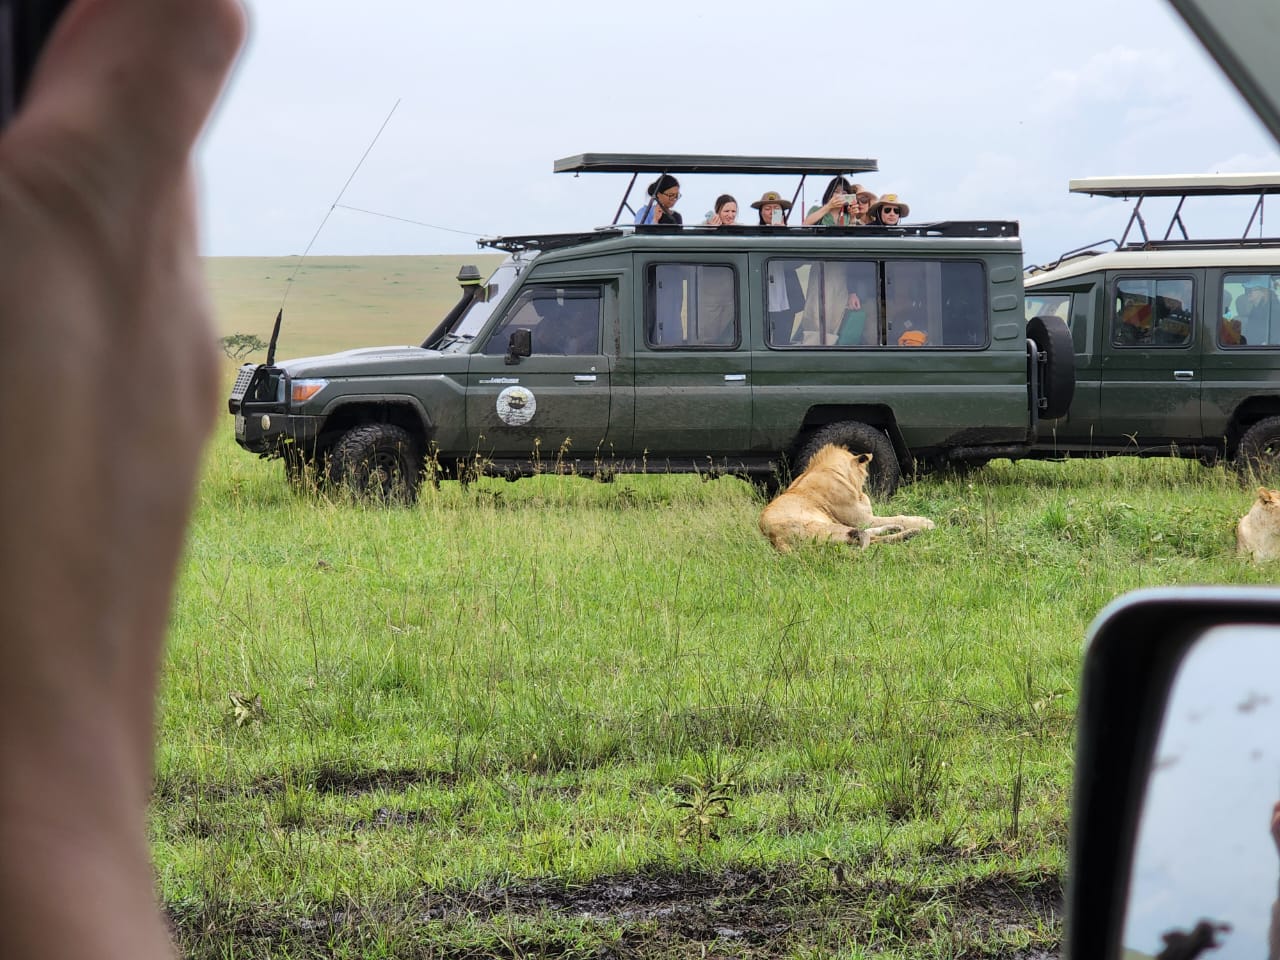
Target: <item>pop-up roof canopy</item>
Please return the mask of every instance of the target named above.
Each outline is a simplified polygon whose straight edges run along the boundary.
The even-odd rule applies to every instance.
[[[554,161],[554,173],[632,173],[631,179],[613,220],[616,225],[624,209],[631,209],[627,201],[639,173],[670,174],[718,173],[723,174],[792,174],[801,177],[792,200],[793,206],[807,175],[839,175],[878,171],[878,162],[873,159],[758,156],[603,153],[584,153]]]
[[[1176,226],[1185,242],[1191,240],[1181,217],[1182,206],[1188,197],[1257,196],[1257,201],[1241,238],[1230,242],[1244,242],[1258,217],[1262,214],[1265,197],[1269,194],[1280,194],[1280,173],[1235,173],[1231,174],[1206,174],[1084,178],[1069,180],[1069,190],[1075,193],[1137,200],[1118,247],[1124,246],[1131,230],[1136,224],[1146,245],[1169,242]],[[1148,234],[1141,212],[1142,202],[1149,197],[1178,197],[1179,201],[1162,240],[1153,240]]]
[[[554,173],[612,172],[617,173],[690,173],[832,175],[878,171],[878,162],[873,159],[706,155],[600,153],[584,153],[554,161]]]
[[[1236,195],[1256,195],[1267,192],[1280,193],[1280,173],[1235,173],[1231,174],[1204,174],[1082,178],[1069,181],[1070,192],[1124,198],[1152,196],[1157,197],[1219,196]]]

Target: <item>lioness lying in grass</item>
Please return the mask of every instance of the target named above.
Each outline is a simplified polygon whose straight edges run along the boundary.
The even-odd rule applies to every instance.
[[[936,525],[928,518],[917,516],[878,517],[874,515],[869,497],[864,491],[872,454],[866,453],[854,454],[839,446],[828,444],[815,454],[804,471],[788,488],[765,507],[758,519],[761,531],[780,552],[789,552],[791,543],[801,539],[829,540],[866,547],[872,543],[899,542]]]
[[[1254,561],[1268,561],[1280,559],[1280,491],[1259,486],[1257,498],[1247,514],[1237,524],[1237,552],[1242,555],[1250,555]]]

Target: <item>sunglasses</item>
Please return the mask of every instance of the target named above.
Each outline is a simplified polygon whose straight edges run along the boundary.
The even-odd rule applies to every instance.
[[[892,214],[896,215],[900,214],[900,208],[886,206],[881,208],[881,214]]]
[[[679,192],[664,191],[658,195],[672,202],[679,200],[683,194]]]

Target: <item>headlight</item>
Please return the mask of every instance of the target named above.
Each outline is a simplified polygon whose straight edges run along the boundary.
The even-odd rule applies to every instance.
[[[291,382],[290,398],[292,404],[296,405],[304,403],[312,398],[329,383],[324,379],[299,379]]]

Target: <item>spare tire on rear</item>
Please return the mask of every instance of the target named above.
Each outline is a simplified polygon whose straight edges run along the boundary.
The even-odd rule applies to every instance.
[[[1070,330],[1061,318],[1054,316],[1036,316],[1027,321],[1027,335],[1045,359],[1040,383],[1042,396],[1047,404],[1039,410],[1040,419],[1058,419],[1067,415],[1074,393],[1075,382],[1074,361],[1074,348]]]

